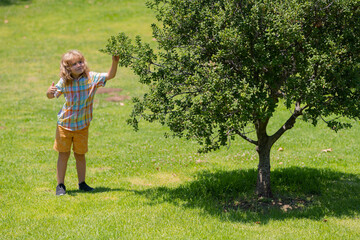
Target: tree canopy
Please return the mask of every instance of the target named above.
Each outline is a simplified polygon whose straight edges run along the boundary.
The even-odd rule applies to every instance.
[[[155,11],[159,24],[152,24],[153,34],[159,49],[153,50],[148,43],[143,43],[140,37],[136,37],[135,43],[123,33],[110,38],[106,47],[102,51],[121,57],[120,65],[132,68],[142,83],[149,85],[149,92],[141,99],[136,98],[132,115],[129,121],[137,130],[139,117],[149,121],[158,121],[168,126],[174,135],[197,140],[202,146],[202,151],[213,150],[227,144],[229,139],[239,136],[256,145],[259,157],[257,193],[261,196],[271,196],[270,183],[270,148],[287,130],[291,129],[299,115],[304,120],[316,125],[319,119],[331,116],[342,116],[353,119],[360,119],[360,60],[360,0],[155,0],[147,3],[149,7]],[[267,125],[280,103],[284,105],[292,112],[286,122],[279,124],[279,129],[272,136],[267,133]],[[329,127],[336,131],[350,125],[335,119],[327,122]],[[256,133],[256,138],[250,138],[246,131],[250,126]]]

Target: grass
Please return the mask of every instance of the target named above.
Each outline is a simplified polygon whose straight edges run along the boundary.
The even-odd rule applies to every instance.
[[[276,198],[258,200],[254,195],[256,176],[257,156],[253,146],[239,139],[231,143],[231,147],[207,154],[198,154],[196,143],[180,139],[164,138],[165,126],[141,122],[140,132],[134,132],[125,122],[131,111],[132,105],[130,99],[121,103],[105,101],[109,94],[100,94],[96,96],[94,118],[90,130],[87,177],[88,184],[96,188],[95,193],[85,194],[77,190],[77,179],[74,158],[70,158],[66,180],[68,195],[61,197],[55,197],[57,154],[52,149],[55,134],[56,114],[63,103],[63,99],[48,100],[44,94],[52,81],[57,81],[60,57],[65,51],[76,48],[82,51],[86,57],[91,69],[95,71],[107,71],[112,59],[97,50],[105,46],[107,37],[123,31],[131,36],[140,35],[148,42],[152,43],[150,24],[156,20],[142,0],[109,0],[105,1],[87,0],[35,0],[31,1],[8,1],[0,6],[0,224],[0,239],[351,239],[360,239],[360,169],[358,136],[360,132],[359,122],[352,122],[354,126],[351,130],[334,133],[320,123],[316,128],[300,121],[276,143],[272,151],[272,186]],[[119,95],[139,96],[147,90],[128,69],[120,68],[116,78],[107,83],[107,87],[124,89]],[[276,119],[272,121],[271,132],[275,130],[288,115],[286,109],[280,109]],[[329,152],[321,151],[331,148]]]

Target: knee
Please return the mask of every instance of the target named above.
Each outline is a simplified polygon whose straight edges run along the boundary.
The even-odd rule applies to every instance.
[[[59,160],[63,160],[67,161],[68,160],[70,156],[70,152],[59,152]]]
[[[85,154],[79,154],[75,152],[74,151],[74,156],[76,160],[85,160]]]

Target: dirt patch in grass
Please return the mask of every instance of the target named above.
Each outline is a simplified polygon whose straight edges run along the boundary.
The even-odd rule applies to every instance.
[[[312,201],[308,199],[294,198],[274,198],[270,199],[266,198],[254,198],[252,199],[232,199],[229,201],[221,203],[223,207],[223,211],[225,212],[233,210],[239,210],[239,209],[247,211],[261,212],[268,211],[272,209],[278,209],[284,212],[287,212],[293,210],[299,210],[304,208],[307,206],[311,205]]]
[[[130,98],[131,97],[122,95],[120,96],[115,96],[109,97],[105,99],[106,101],[115,102],[122,102],[122,101],[130,99]]]
[[[100,88],[97,90],[97,94],[116,94],[116,92],[120,92],[123,90],[120,88]]]
[[[126,100],[130,99],[130,96],[117,94],[123,90],[120,88],[101,88],[97,90],[98,95],[99,94],[108,94],[111,96],[107,98],[106,97],[105,101],[116,102],[122,102]]]
[[[127,179],[131,182],[131,184],[145,186],[159,186],[171,184],[181,183],[182,181],[176,174],[166,173],[160,173],[158,174],[152,175],[148,178],[144,179],[145,178],[136,177]]]
[[[146,186],[150,186],[154,185],[152,183],[151,184],[149,180],[137,177],[133,178],[131,178],[129,179],[130,183],[134,185]]]

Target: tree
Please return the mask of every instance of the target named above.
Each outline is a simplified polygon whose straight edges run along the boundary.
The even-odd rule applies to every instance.
[[[137,130],[139,117],[151,122],[158,121],[169,127],[173,135],[197,140],[202,146],[201,151],[215,150],[226,144],[237,135],[255,145],[259,156],[258,175],[256,191],[259,196],[272,197],[270,182],[270,150],[274,143],[288,130],[292,128],[299,117],[316,125],[319,119],[340,116],[352,119],[360,119],[360,84],[359,77],[360,63],[359,59],[360,51],[360,0],[159,0],[155,0],[146,4],[156,12],[157,19],[160,25],[152,24],[153,34],[158,46],[156,51],[136,36],[135,45],[124,33],[111,37],[103,52],[121,56],[120,65],[132,68],[136,74],[140,76],[140,82],[149,85],[149,92],[140,99],[136,98],[130,122]],[[267,134],[267,127],[279,104],[283,104],[292,111],[287,121],[272,135]],[[328,126],[335,131],[352,126],[336,118],[327,122]],[[252,137],[245,130],[253,127],[256,134]]]

